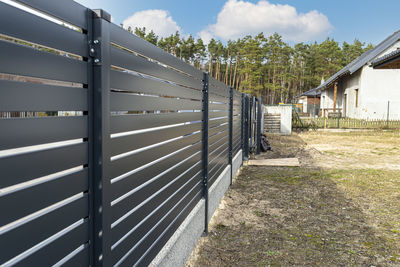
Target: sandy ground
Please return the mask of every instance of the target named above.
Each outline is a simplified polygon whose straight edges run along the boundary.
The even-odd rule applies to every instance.
[[[299,157],[301,167],[255,167],[245,166],[224,198],[211,222],[209,235],[201,239],[185,266],[400,266],[400,180],[399,176],[400,162],[400,134],[396,132],[346,132],[342,133],[322,132],[304,132],[290,136],[268,135],[274,151],[261,154],[257,158]]]

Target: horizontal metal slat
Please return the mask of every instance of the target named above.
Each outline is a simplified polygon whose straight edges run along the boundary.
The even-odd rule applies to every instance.
[[[200,80],[203,78],[203,73],[192,66],[169,54],[164,51],[158,47],[153,45],[134,35],[128,32],[122,28],[114,24],[110,24],[110,36],[111,42],[115,43],[138,53],[156,60],[179,70],[187,73]]]
[[[233,146],[233,154],[235,154],[239,151],[241,150],[241,143],[237,143],[237,144]]]
[[[201,175],[199,172],[200,165],[199,168],[194,168],[187,172],[186,176],[181,177],[168,187],[148,202],[146,203],[119,224],[112,228],[112,238],[111,243],[114,244],[140,223],[145,223],[146,227],[141,229],[143,234],[151,229],[158,221],[161,218],[189,191],[197,184],[201,181]],[[135,231],[129,234],[131,235],[135,235]],[[149,215],[151,216],[144,221],[143,221]],[[153,211],[154,215],[150,215]]]
[[[215,167],[215,169],[211,172],[210,170],[210,177],[208,181],[208,186],[210,186],[211,187],[216,180],[221,174],[223,171],[228,165],[228,160],[227,158],[223,158]]]
[[[165,67],[141,57],[115,47],[111,45],[111,65],[121,67],[130,70],[149,75],[165,80],[174,82],[178,84],[201,90],[202,88],[202,84],[201,80],[194,79],[194,78]]]
[[[208,162],[209,166],[209,170],[211,170],[214,163],[221,157],[228,157],[228,152],[225,151],[229,150],[229,142],[227,142],[225,143],[220,144],[211,151],[209,153]]]
[[[2,179],[0,179],[0,188],[6,187],[31,180],[31,179],[36,178],[82,165],[86,164],[88,161],[88,146],[86,142],[76,144],[28,153],[21,154],[7,157],[0,158],[0,170],[2,170]]]
[[[227,124],[223,125],[222,125],[211,128],[208,129],[208,136],[210,137],[216,134],[223,132],[227,130],[229,125]]]
[[[227,141],[229,137],[228,132],[227,134],[221,135],[213,136],[214,140],[211,140],[211,138],[209,138],[209,151],[211,151],[211,149],[215,147],[219,144],[225,140]]]
[[[236,135],[240,135],[242,131],[241,127],[240,126],[242,125],[237,126],[239,127],[234,127],[233,130],[233,134]]]
[[[140,192],[145,192],[139,196],[133,200],[129,203],[126,203],[126,200],[133,197],[132,196],[138,192],[136,192],[123,200],[117,203],[113,207],[113,220],[116,220],[123,215],[124,212],[121,212],[118,207],[122,207],[131,206],[138,202],[138,198],[147,198],[145,193],[156,188],[161,188],[159,184],[172,179],[177,176],[192,166],[197,164],[200,160],[200,143],[188,149],[187,153],[183,153],[177,157],[172,163],[172,164],[168,166],[166,170],[158,170],[157,174],[153,176],[145,175],[147,176],[142,176],[135,180],[131,177],[123,183],[126,187],[122,189],[121,184],[117,186],[112,186],[112,191],[111,193],[112,197],[116,199],[130,192],[135,189],[139,188]],[[151,182],[148,182],[155,177],[159,177]],[[186,160],[181,158],[186,155]],[[174,166],[176,166],[172,169],[169,169]],[[149,174],[153,171],[148,171]]]
[[[172,113],[151,114],[135,115],[119,115],[111,116],[110,121],[110,129],[111,133],[115,133],[122,132],[131,131],[149,128],[169,125],[187,122],[202,121],[202,112],[180,112],[178,113],[174,112]]]
[[[211,86],[213,86],[217,87],[221,90],[223,90],[223,91],[228,93],[229,95],[230,88],[224,83],[212,77],[210,77],[209,82]]]
[[[156,163],[149,168],[145,168],[117,182],[112,184],[111,189],[111,199],[116,199],[122,195],[126,194],[131,190],[137,187],[142,185],[150,179],[166,171],[173,166],[184,161],[191,162],[193,166],[198,158],[198,156],[193,154],[200,154],[199,146],[194,146],[176,154],[172,157],[169,157],[163,160]],[[190,159],[187,159],[192,156],[194,156]]]
[[[29,118],[16,118],[0,119],[0,140],[3,140],[0,144],[0,150],[41,144],[66,140],[70,140],[87,137],[88,133],[88,127],[87,116],[75,116],[71,117],[51,117]]]
[[[229,118],[227,117],[222,118],[213,120],[209,120],[209,124],[208,122],[209,128],[212,128],[222,124],[227,123],[229,122]]]
[[[160,97],[152,97],[148,96],[136,95],[125,93],[111,92],[110,99],[110,111],[134,111],[167,110],[201,110],[202,102],[200,101],[193,101],[185,99],[170,98]]]
[[[17,111],[87,111],[87,89],[81,88],[58,86],[22,82],[18,81],[14,81],[0,80],[0,112],[4,111],[8,112]]]
[[[193,209],[200,200],[202,195],[199,193],[195,195],[179,214],[175,215],[177,217],[170,217],[173,219],[171,223],[165,231],[162,236],[157,237],[157,244],[149,249],[141,260],[137,266],[145,266],[149,265],[154,258],[163,247],[168,241],[182,223]],[[152,234],[156,236],[156,233]]]
[[[220,96],[220,95],[209,92],[209,101],[215,102],[228,103],[229,103],[229,95],[227,96],[223,95],[225,96]]]
[[[73,30],[19,9],[4,3],[0,3],[0,26],[1,24],[0,33],[9,36],[28,41],[34,43],[79,55],[86,57],[88,53],[87,44],[87,36],[77,31]]]
[[[239,149],[236,153],[233,154],[233,158],[235,159],[236,157],[240,157],[239,156],[238,152],[242,150],[242,149],[240,146]],[[243,164],[242,162],[240,166],[243,166]]]
[[[210,111],[209,114],[209,119],[214,118],[229,116],[229,112],[228,110],[226,111]]]
[[[222,103],[228,105],[229,105],[230,102],[229,95],[227,96],[222,96],[211,93],[209,95],[209,101],[212,102]]]
[[[212,110],[229,110],[229,105],[227,104],[222,104],[210,103],[209,105],[209,109]]]
[[[237,127],[233,128],[233,136],[241,135],[241,128],[240,127]]]
[[[172,170],[160,177],[155,181],[141,188],[133,194],[127,197],[123,200],[112,206],[112,221],[116,221],[127,213],[131,210],[135,208],[153,195],[159,190],[160,190],[170,182],[195,164],[198,163],[199,159],[195,160],[197,161],[191,160],[181,165]],[[197,171],[201,170],[200,163],[197,167]],[[185,177],[190,178],[186,174]],[[174,189],[177,190],[178,186]]]
[[[187,215],[195,205],[200,200],[201,194],[200,182],[176,205],[172,210],[171,209],[163,219],[158,218],[154,218],[158,220],[156,225],[149,234],[142,240],[140,240],[143,235],[135,235],[131,236],[125,240],[122,244],[115,249],[112,254],[113,259],[112,264],[114,264],[130,251],[128,257],[121,263],[125,266],[132,266],[144,253],[157,239],[164,230],[167,229],[170,224],[175,221],[178,227]],[[135,250],[129,251],[140,241],[142,242],[140,244]],[[140,234],[143,226],[145,229],[146,225],[142,225],[137,229]],[[162,244],[157,246],[157,250],[162,248]],[[186,211],[188,212],[181,212]]]
[[[0,60],[3,64],[0,64],[0,72],[2,73],[35,77],[55,80],[59,80],[80,83],[87,83],[87,62],[82,61],[42,51],[29,47],[6,41],[0,40]]]
[[[229,89],[227,89],[216,86],[216,84],[210,81],[209,84],[209,92],[213,94],[219,95],[224,97],[228,97],[229,99],[230,92],[229,94]]]
[[[202,129],[201,123],[195,123],[174,127],[148,132],[141,133],[132,135],[123,136],[116,138],[111,138],[111,154],[112,156],[130,151],[141,148],[158,143],[169,140],[173,138],[180,137],[198,131]]]
[[[241,134],[239,133],[235,135],[233,135],[233,139],[231,140],[233,140],[233,144],[240,143],[241,139]]]
[[[239,134],[237,135],[237,139],[233,139],[233,145],[238,144],[236,143],[241,143],[242,141],[242,136],[243,135]]]
[[[87,220],[72,230],[52,242],[35,253],[26,258],[17,264],[16,266],[50,266],[56,263],[62,259],[70,253],[74,249],[88,242],[89,230],[89,224]]]
[[[242,107],[241,106],[241,102],[235,102],[234,100],[233,104],[234,110],[239,111],[241,111]]]
[[[241,134],[242,130],[241,125],[241,123],[236,124],[238,125],[233,125],[233,130],[232,128],[233,135]]]
[[[215,87],[209,87],[209,92],[210,100],[213,101],[217,99],[221,99],[221,102],[229,103],[229,92],[227,93],[221,91]]]
[[[146,150],[142,152],[116,160],[111,162],[110,178],[114,178],[137,168],[160,158],[192,144],[201,141],[201,133],[197,133],[179,140]]]
[[[219,157],[210,165],[209,174],[209,181],[216,177],[215,176],[217,173],[219,176],[222,167],[224,168],[229,164],[228,149],[225,149],[227,150],[222,153],[221,153]]]
[[[213,155],[209,156],[208,161],[208,167],[209,173],[211,173],[215,166],[221,159],[222,158],[229,158],[229,152],[228,154],[229,148],[229,146],[227,145],[225,146],[220,146],[219,148],[214,151]]]
[[[64,176],[48,182],[41,183],[31,187],[0,197],[0,214],[3,214],[0,218],[0,225],[5,225],[51,205],[69,197],[88,190],[88,173],[87,169],[84,169],[75,173]]]
[[[235,153],[239,150],[241,149],[241,142],[239,142],[233,145],[233,149],[232,149]]]
[[[233,128],[234,132],[236,130],[241,129],[242,125],[242,120],[240,119],[235,119],[233,122]]]
[[[84,29],[87,29],[87,24],[86,20],[87,16],[87,8],[81,5],[74,1],[70,0],[57,1],[39,0],[16,0],[29,6],[47,13],[52,16]]]
[[[89,247],[90,246],[86,245],[83,250],[82,250],[75,255],[61,266],[66,267],[86,266],[89,266],[89,257],[90,259],[89,251]]]
[[[202,100],[202,94],[201,90],[190,89],[169,83],[161,81],[144,78],[140,76],[134,75],[122,71],[110,70],[110,83],[111,88],[115,89],[126,90],[130,91],[158,95],[169,96],[192,99]]]
[[[219,134],[215,135],[209,136],[208,140],[209,142],[207,143],[212,144],[217,141],[229,135],[229,132],[227,128],[225,131]]]
[[[212,150],[214,150],[218,147],[224,143],[229,144],[229,135],[221,135],[219,139],[214,142],[210,143],[209,144],[209,149],[208,147],[209,155],[214,151]]]
[[[241,108],[239,107],[233,106],[233,111],[234,115],[239,115],[241,112]]]
[[[238,122],[240,123],[241,121],[241,116],[236,114],[236,116],[234,113],[233,119],[233,123]]]
[[[46,239],[77,221],[88,216],[88,208],[89,206],[87,193],[85,196],[50,212],[20,226],[0,235],[0,255],[0,265],[6,261],[7,261]]]

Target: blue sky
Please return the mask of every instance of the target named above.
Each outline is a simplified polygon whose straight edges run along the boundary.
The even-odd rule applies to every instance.
[[[400,0],[394,0],[290,0],[205,0],[200,1],[188,0],[177,0],[173,1],[157,0],[77,0],[82,4],[91,8],[102,8],[111,14],[114,22],[142,26],[146,25],[160,35],[166,35],[178,29],[185,35],[201,36],[206,39],[212,37],[225,41],[263,30],[266,34],[276,31],[282,35],[286,41],[293,43],[302,41],[306,42],[321,41],[329,36],[340,42],[346,41],[351,42],[356,38],[364,42],[376,44],[395,31],[400,29]]]

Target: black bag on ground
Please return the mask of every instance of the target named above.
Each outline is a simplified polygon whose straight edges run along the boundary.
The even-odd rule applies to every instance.
[[[265,134],[262,134],[261,137],[261,149],[264,153],[265,152],[269,150],[271,150],[271,146]]]

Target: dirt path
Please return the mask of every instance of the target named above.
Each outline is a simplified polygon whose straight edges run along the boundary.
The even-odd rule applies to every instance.
[[[274,151],[260,155],[261,158],[300,157],[301,168],[244,167],[241,173],[226,195],[211,222],[209,236],[201,239],[186,266],[400,266],[400,203],[399,154],[400,133],[325,133],[307,132],[286,137],[276,136],[269,136]]]

